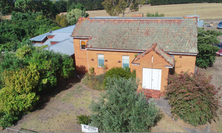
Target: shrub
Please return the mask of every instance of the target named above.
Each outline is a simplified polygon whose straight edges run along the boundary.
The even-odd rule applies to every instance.
[[[28,62],[24,61],[26,60],[19,59],[15,56],[13,55],[15,54],[5,53],[2,60],[0,64],[0,89],[2,89],[3,88],[2,77],[3,79],[2,74],[5,70],[8,71],[18,70],[28,65]]]
[[[22,68],[26,66],[32,67],[32,68],[37,70],[40,74],[40,79],[38,85],[38,91],[47,90],[48,90],[57,84],[57,80],[60,78],[68,78],[72,74],[74,69],[73,64],[73,60],[67,55],[65,55],[51,51],[45,50],[41,48],[37,48],[32,46],[28,46],[26,45],[22,47],[18,49],[17,48],[16,54],[12,53],[5,53],[3,61],[0,64],[0,89],[2,88],[1,83],[2,78],[1,73],[5,70],[16,70]]]
[[[183,72],[177,75],[170,75],[168,81],[169,79],[169,84],[166,88],[166,95],[169,99],[169,102],[171,106],[171,111],[174,116],[179,117],[185,121],[195,126],[198,125],[202,125],[212,121],[213,119],[214,121],[217,116],[216,110],[217,112],[219,105],[219,103],[218,105],[220,96],[218,96],[218,90],[221,88],[216,88],[211,83],[210,85],[211,79],[211,77],[206,78],[203,74],[198,73],[195,75],[196,74],[192,74],[184,73]]]
[[[12,126],[13,123],[21,118],[21,115],[17,113],[8,113],[0,112],[0,126],[4,128],[11,126]]]
[[[92,103],[90,107],[92,112],[91,117],[92,122],[89,124],[93,126],[98,127],[99,132],[148,132],[150,127],[153,126],[160,113],[159,109],[152,104],[148,104],[144,94],[138,93],[136,91],[138,86],[134,78],[127,79],[119,77],[119,79],[115,78],[107,78],[108,83],[107,86],[108,90],[104,93],[100,97],[97,102],[92,101]]]
[[[1,108],[0,111],[6,112],[7,114],[11,114],[21,112],[26,112],[30,110],[36,103],[38,100],[38,98],[35,93],[36,91],[36,87],[38,84],[40,76],[37,70],[27,69],[29,68],[25,68],[15,71],[5,71],[3,74],[3,78],[4,87],[0,92],[0,104]]]
[[[148,12],[146,16],[149,17],[164,17],[164,14],[162,13],[160,14],[157,12],[153,14]]]
[[[77,115],[77,120],[78,120],[77,124],[83,124],[88,125],[89,124],[91,120],[90,121],[90,116],[84,115],[79,115],[78,117]]]
[[[126,67],[125,69],[121,67],[115,67],[113,68],[112,68],[105,73],[104,87],[105,85],[106,87],[107,82],[107,78],[110,77],[115,77],[119,78],[120,77],[128,79],[131,77],[136,78],[136,72],[134,69],[133,72],[131,72],[129,67]]]

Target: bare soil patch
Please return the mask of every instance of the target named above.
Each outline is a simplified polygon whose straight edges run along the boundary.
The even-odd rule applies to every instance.
[[[43,106],[36,110],[26,115],[14,126],[10,127],[11,128],[20,130],[22,128],[27,130],[39,132],[81,132],[81,128],[79,124],[77,124],[76,116],[79,115],[83,114],[90,115],[89,105],[90,105],[92,100],[96,100],[101,92],[102,91],[93,90],[88,88],[80,83],[72,83],[72,82],[68,84],[68,87],[63,85],[58,86],[58,88],[62,89],[62,91],[60,91],[53,96],[48,99],[50,100],[43,105]],[[63,88],[68,88],[66,89]]]

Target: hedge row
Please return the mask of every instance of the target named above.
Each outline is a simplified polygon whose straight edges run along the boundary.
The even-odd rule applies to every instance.
[[[222,1],[220,0],[150,0],[150,4],[153,5],[159,5],[174,4],[179,4],[194,3],[201,3],[205,2],[212,3],[222,3]]]

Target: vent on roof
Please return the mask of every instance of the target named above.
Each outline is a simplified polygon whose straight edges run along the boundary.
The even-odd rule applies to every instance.
[[[53,31],[49,30],[49,34],[50,33]]]

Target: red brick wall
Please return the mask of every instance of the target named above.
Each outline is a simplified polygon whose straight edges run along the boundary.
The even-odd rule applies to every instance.
[[[51,45],[53,45],[59,42],[51,42]]]
[[[48,35],[48,38],[53,38],[55,36],[53,35]]]
[[[131,63],[135,57],[135,53],[136,54],[138,53],[126,52],[121,52],[105,51],[88,51],[89,68],[94,67],[95,72],[97,75],[102,74],[104,73],[104,69],[99,67],[98,66],[98,59],[97,54],[103,54],[104,56],[104,66],[105,64],[108,68],[109,69],[115,67],[122,67],[122,56],[124,55],[128,55],[129,57],[129,67],[132,68],[132,64]],[[120,60],[120,64],[119,62]]]
[[[175,61],[175,71],[176,73],[180,73],[181,71],[186,72],[190,72],[194,73],[195,68],[196,56],[182,55],[174,55]]]
[[[143,13],[138,13],[136,14],[132,14],[132,17],[143,17]]]
[[[142,88],[142,74],[143,68],[149,68],[160,69],[162,70],[161,81],[161,90],[159,91],[163,92],[164,90],[164,88],[167,84],[167,80],[169,72],[169,68],[165,68],[165,65],[169,65],[170,64],[166,62],[165,59],[164,59],[155,52],[153,51],[150,52],[143,57],[142,57],[135,63],[140,63],[140,65],[138,66],[135,65],[132,67],[136,69],[136,73],[137,77],[138,78],[140,79],[140,83],[141,83],[139,86],[138,90],[141,90]],[[152,57],[153,55],[153,64],[151,63]]]
[[[89,68],[94,67],[95,73],[97,75],[104,73],[104,69],[98,67],[98,63],[97,54],[103,54],[104,56],[104,60],[106,60],[108,61],[103,63],[108,66],[108,69],[115,67],[122,67],[122,56],[124,55],[128,55],[129,57],[129,62],[130,62],[129,66],[133,71],[135,68],[136,72],[137,78],[140,79],[140,83],[142,84],[142,72],[143,68],[151,68],[162,69],[161,82],[161,92],[164,91],[164,86],[168,85],[167,84],[167,80],[166,79],[168,76],[169,68],[165,68],[165,65],[169,65],[164,59],[154,52],[152,51],[143,57],[137,62],[141,64],[139,65],[140,66],[131,64],[132,61],[134,60],[135,56],[138,53],[126,52],[119,52],[101,51],[88,51],[88,54]],[[153,62],[153,67],[151,63],[151,62],[152,54],[154,59]],[[139,85],[139,88],[137,89],[141,90],[142,89],[142,85]],[[118,62],[121,61],[121,63]],[[76,54],[77,56],[77,53]]]
[[[87,53],[86,50],[81,50],[80,47],[80,40],[85,40],[83,39],[73,39],[74,46],[75,56],[76,71],[79,73],[84,73],[88,71],[87,57]],[[85,38],[86,42],[87,42],[87,41]]]
[[[143,92],[146,97],[148,98],[152,98],[159,99],[161,95],[161,92],[157,90],[147,89],[142,89],[142,91],[137,91],[140,93]]]

